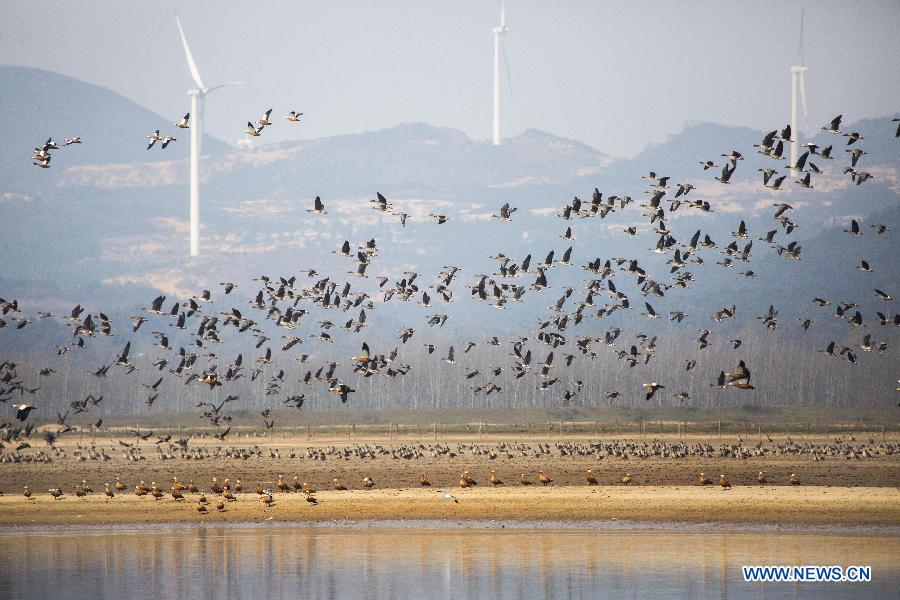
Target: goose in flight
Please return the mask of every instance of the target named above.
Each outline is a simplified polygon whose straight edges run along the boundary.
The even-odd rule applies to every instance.
[[[644,383],[640,385],[648,390],[644,399],[648,401],[654,396],[655,392],[659,389],[663,389],[666,387],[655,382],[649,383]]]
[[[269,120],[270,112],[271,114],[272,110],[270,107],[264,114],[257,122],[261,127],[267,125],[271,125],[271,122]]]
[[[854,219],[851,219],[850,229],[844,229],[843,232],[852,234],[857,236],[862,235],[858,222]]]
[[[829,126],[825,127],[825,126],[821,127],[822,130],[828,133],[836,134],[840,133],[840,126],[842,115],[839,115],[831,121]]]
[[[156,142],[162,139],[159,133],[159,128],[151,135],[145,137],[151,141],[147,147],[148,150],[154,146]]]
[[[724,184],[728,184],[731,177],[736,169],[736,166],[732,166],[729,168],[728,164],[723,166],[722,171],[720,176],[714,178]]]
[[[253,137],[259,137],[265,125],[261,125],[257,128],[252,123],[248,121],[247,125],[248,129],[244,132]]]
[[[185,129],[189,128],[190,113],[186,113],[184,117],[177,123],[174,124],[174,126],[181,129]]]
[[[348,385],[339,382],[335,380],[335,382],[328,388],[330,392],[337,393],[340,398],[342,403],[346,403],[348,399],[350,393],[353,393],[357,390],[351,389]]]
[[[16,418],[20,421],[24,422],[28,418],[29,414],[35,407],[31,405],[26,403],[15,405],[12,407],[16,409]]]
[[[293,110],[285,117],[288,121],[293,122],[298,122],[300,121],[300,117],[303,116],[303,113],[294,111]]]
[[[517,210],[517,208],[510,208],[509,202],[500,207],[499,215],[492,215],[492,218],[496,218],[502,221],[506,222],[511,221],[511,214]]]
[[[169,143],[173,141],[177,141],[175,137],[168,135],[167,135],[162,138],[161,139],[162,144],[161,148],[164,149],[168,146]]]
[[[66,138],[64,141],[64,146],[66,146],[74,144],[80,144],[82,143],[80,137],[74,137],[72,138]]]
[[[319,196],[316,196],[314,202],[314,209],[307,209],[307,212],[311,212],[317,214],[328,214],[321,199]]]
[[[851,133],[844,133],[843,136],[848,138],[847,145],[852,145],[857,141],[865,138],[857,132],[853,132]]]

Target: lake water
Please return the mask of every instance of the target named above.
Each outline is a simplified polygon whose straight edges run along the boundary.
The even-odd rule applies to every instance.
[[[897,530],[821,531],[764,529],[733,531],[714,526],[666,527],[619,523],[615,525],[513,524],[506,528],[482,523],[366,524],[292,527],[284,525],[51,528],[21,528],[0,530],[0,598],[84,599],[332,598],[336,599],[391,598],[670,598],[900,598],[900,537]],[[741,565],[805,565],[871,565],[871,583],[744,583]]]

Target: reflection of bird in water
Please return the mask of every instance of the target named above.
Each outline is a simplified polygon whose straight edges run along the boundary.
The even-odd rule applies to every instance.
[[[727,479],[724,474],[720,474],[720,478],[719,483],[723,490],[726,490],[731,489],[731,485],[729,481]]]

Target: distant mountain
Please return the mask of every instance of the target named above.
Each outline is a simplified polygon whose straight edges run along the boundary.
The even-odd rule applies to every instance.
[[[163,117],[108,89],[44,70],[11,66],[0,66],[0,85],[3,101],[0,119],[4,140],[0,148],[0,178],[3,192],[30,193],[47,181],[49,174],[57,178],[67,167],[89,164],[136,164],[163,160],[184,159],[189,156],[189,132],[175,128],[172,124],[181,118],[181,114]],[[34,147],[42,144],[50,136],[61,146],[65,137],[81,137],[84,143],[63,148],[53,153],[52,169],[48,172],[32,167],[30,157]],[[163,153],[157,146],[146,151],[146,137],[157,128],[177,138]],[[204,152],[219,153],[227,151],[230,146],[213,137],[204,135]]]

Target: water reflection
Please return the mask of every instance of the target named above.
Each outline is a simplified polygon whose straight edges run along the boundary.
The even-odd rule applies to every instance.
[[[261,527],[257,528],[174,527],[153,529],[11,530],[0,532],[0,598],[149,598],[294,597],[347,599],[366,598],[508,598],[689,597],[744,598],[803,597],[830,598],[895,596],[900,586],[900,540],[891,535],[773,532],[616,531],[589,529],[372,528],[368,529]],[[743,564],[872,565],[874,582],[866,584],[744,584],[739,570]]]

